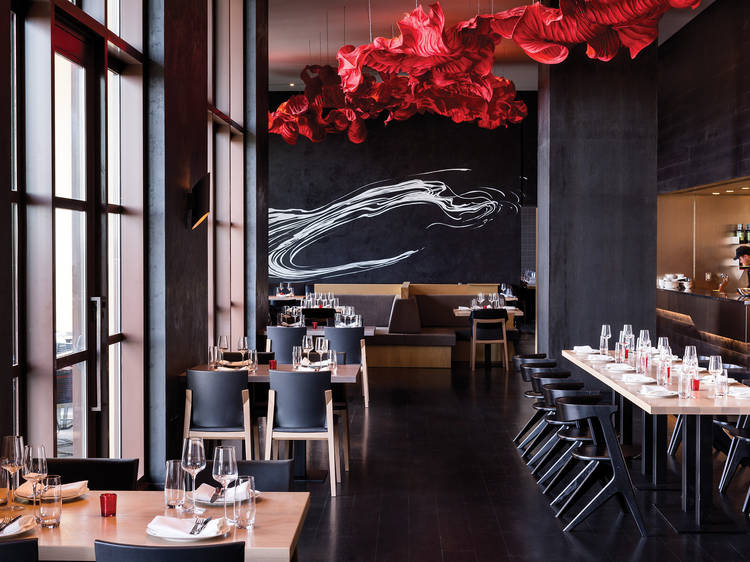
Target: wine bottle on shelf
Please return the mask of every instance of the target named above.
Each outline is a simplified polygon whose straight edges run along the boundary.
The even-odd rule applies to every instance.
[[[746,224],[745,226],[744,233],[744,239],[742,243],[746,243],[744,244],[750,243],[750,224]]]
[[[744,244],[746,240],[745,239],[745,233],[743,230],[743,225],[741,224],[737,224],[737,228],[735,234],[738,239],[738,244]]]

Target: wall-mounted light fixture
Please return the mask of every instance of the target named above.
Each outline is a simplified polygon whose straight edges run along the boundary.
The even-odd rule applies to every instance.
[[[194,185],[188,194],[188,202],[186,216],[186,226],[192,230],[196,228],[208,217],[210,208],[210,173],[207,173]]]

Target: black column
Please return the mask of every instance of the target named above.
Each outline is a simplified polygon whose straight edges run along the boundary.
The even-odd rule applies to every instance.
[[[180,374],[189,367],[205,361],[208,343],[207,258],[207,223],[192,231],[185,224],[186,192],[207,172],[207,0],[148,0],[146,9],[147,55],[147,220],[147,272],[148,278],[146,416],[146,478],[153,482],[164,481],[164,460],[179,457],[181,453],[184,399]]]
[[[614,340],[624,323],[631,323],[634,329],[650,329],[654,338],[655,316],[656,237],[657,67],[656,46],[643,51],[633,62],[625,50],[608,63],[588,59],[582,47],[575,49],[563,64],[540,67],[539,111],[538,206],[538,349],[556,358],[562,349],[579,343],[597,346],[601,323],[610,323]]]
[[[245,0],[245,87],[246,107],[245,120],[248,130],[245,147],[246,218],[245,222],[246,244],[246,330],[251,339],[265,327],[268,311],[268,112],[268,0]]]

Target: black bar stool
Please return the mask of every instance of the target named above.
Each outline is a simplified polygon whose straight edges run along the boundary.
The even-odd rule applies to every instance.
[[[547,405],[543,399],[542,388],[543,384],[550,384],[561,381],[570,377],[571,372],[556,367],[554,368],[532,368],[531,380],[533,391],[538,393],[541,397],[532,404],[532,408],[536,411],[534,416],[539,416],[539,422],[517,448],[522,451],[522,458],[527,458],[531,451],[535,448],[546,438],[553,429],[545,418],[547,413],[554,411],[555,405]]]
[[[556,362],[543,358],[528,358],[518,362],[518,368],[524,382],[531,383],[530,372],[527,371],[526,366],[531,367],[532,365],[548,367],[556,367]],[[513,442],[517,444],[530,429],[541,419],[541,415],[535,413],[527,422],[513,439]],[[524,392],[524,397],[536,400],[542,397],[532,391],[534,390],[528,390]],[[520,356],[514,356],[514,367],[516,364],[516,358]]]
[[[557,518],[570,507],[590,486],[606,467],[611,468],[611,478],[604,486],[570,522],[565,528],[566,532],[573,529],[610,498],[618,493],[633,517],[641,535],[645,537],[647,533],[636,499],[635,494],[622,450],[611,418],[617,411],[617,406],[601,402],[601,397],[565,397],[557,400],[557,418],[562,421],[574,422],[589,419],[594,443],[582,446],[573,452],[573,457],[587,462],[586,470],[587,474],[556,515]]]
[[[521,372],[521,367],[524,363],[529,362],[533,360],[548,360],[546,354],[542,353],[537,354],[529,354],[515,355],[512,360],[513,362],[514,372],[519,373]]]

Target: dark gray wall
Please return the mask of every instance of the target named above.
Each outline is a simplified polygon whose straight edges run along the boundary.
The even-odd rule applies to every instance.
[[[750,3],[745,0],[722,0],[710,6],[659,48],[659,103],[658,188],[660,193],[750,175],[750,37]]]
[[[656,47],[645,49],[634,62],[623,50],[613,61],[606,63],[591,61],[579,47],[563,64],[541,67],[539,99],[539,154],[538,207],[539,211],[538,338],[540,350],[559,357],[560,350],[576,344],[597,345],[601,323],[610,323],[615,336],[623,323],[653,330],[655,323],[656,229],[656,86]]]
[[[536,151],[535,94],[524,95],[530,107],[530,117],[522,124],[490,131],[471,124],[456,124],[444,117],[426,115],[384,125],[381,121],[368,121],[368,138],[363,144],[353,144],[343,135],[331,135],[318,145],[301,138],[296,146],[287,145],[277,134],[270,137],[270,186],[269,207],[273,209],[298,208],[308,210],[322,206],[371,182],[397,183],[425,172],[450,168],[469,168],[472,172],[442,172],[420,178],[444,182],[459,195],[484,187],[498,188],[519,193],[535,191],[535,155]],[[298,264],[332,266],[363,260],[380,259],[416,249],[420,251],[401,262],[381,269],[328,278],[337,282],[379,283],[416,282],[457,282],[480,281],[517,282],[520,268],[520,213],[503,211],[478,228],[454,229],[439,226],[426,229],[432,223],[446,219],[435,206],[421,205],[400,208],[374,218],[365,218],[331,230],[329,234],[298,256]],[[312,276],[305,281],[316,281],[325,277]],[[524,174],[531,179],[522,182]],[[272,108],[280,100],[276,96]]]
[[[208,337],[207,285],[207,233],[205,223],[192,232],[185,224],[186,193],[207,170],[206,103],[207,79],[207,0],[148,0],[146,9],[148,45],[147,114],[148,309],[146,478],[154,482],[164,481],[164,460],[181,455],[184,394],[179,375],[189,367],[205,361]]]

